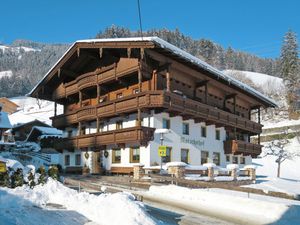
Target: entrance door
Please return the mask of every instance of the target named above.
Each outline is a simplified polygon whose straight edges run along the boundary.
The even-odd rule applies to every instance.
[[[92,171],[90,171],[94,174],[100,174],[101,172],[101,168],[100,163],[101,159],[100,152],[92,152]]]

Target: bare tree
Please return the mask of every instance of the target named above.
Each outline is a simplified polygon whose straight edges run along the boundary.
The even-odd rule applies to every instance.
[[[280,177],[281,165],[284,161],[288,159],[292,159],[295,157],[300,156],[299,152],[294,152],[287,150],[287,146],[291,141],[285,137],[285,138],[278,140],[276,140],[272,141],[265,146],[266,151],[266,155],[271,155],[275,157],[275,161],[277,164],[277,177]]]
[[[38,98],[36,98],[36,102],[39,108],[40,110],[42,105],[42,100]]]

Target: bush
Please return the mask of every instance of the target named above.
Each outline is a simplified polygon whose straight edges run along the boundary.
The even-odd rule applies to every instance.
[[[11,175],[11,187],[14,188],[20,186],[22,186],[24,183],[23,170],[19,168]]]
[[[40,175],[38,179],[38,184],[42,184],[42,185],[46,183],[47,176],[45,168],[42,166],[36,171],[40,174]]]
[[[57,166],[51,166],[48,171],[48,176],[55,180],[59,180],[59,172]]]
[[[4,172],[6,173],[0,173],[0,186],[7,187],[9,187],[10,181],[8,171]]]
[[[31,171],[29,174],[28,179],[30,188],[32,188],[33,189],[36,184],[35,181],[35,176],[33,172]]]

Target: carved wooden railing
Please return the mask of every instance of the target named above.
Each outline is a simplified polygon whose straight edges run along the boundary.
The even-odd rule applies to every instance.
[[[262,146],[258,144],[255,144],[239,140],[226,140],[228,141],[224,141],[224,148],[225,154],[237,154],[250,155],[253,157],[257,157],[261,152]]]
[[[142,145],[146,145],[149,141],[153,140],[154,128],[145,127],[139,126],[135,126],[137,127],[133,127],[109,131],[77,136],[68,138],[63,138],[58,140],[56,144],[56,149],[72,149],[77,148],[96,147],[113,144],[134,143],[138,143]]]

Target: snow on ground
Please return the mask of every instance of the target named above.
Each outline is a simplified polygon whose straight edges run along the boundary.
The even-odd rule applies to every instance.
[[[157,224],[147,213],[143,204],[135,201],[134,196],[128,193],[102,194],[98,196],[83,192],[79,193],[76,191],[66,187],[62,184],[49,178],[47,183],[43,186],[39,185],[32,189],[26,186],[15,188],[17,189],[0,188],[0,224],[27,224],[36,225],[45,224],[45,220],[49,224],[83,224],[89,221],[94,222],[88,224],[115,225],[152,225]],[[62,210],[57,209],[55,210],[47,208],[47,203],[57,204],[61,205],[66,209]]]
[[[6,70],[8,71],[0,71],[0,79],[4,77],[11,77],[13,74],[14,73],[10,70]]]
[[[246,186],[249,187],[261,189],[267,191],[271,191],[284,192],[293,195],[300,194],[300,157],[295,157],[291,160],[288,159],[282,163],[281,168],[281,178],[277,178],[277,163],[275,162],[276,158],[270,155],[264,156],[264,149],[262,155],[263,157],[259,158],[253,159],[253,164],[257,166],[257,171],[256,169],[257,177],[256,184],[253,184]],[[296,136],[295,138],[291,139],[291,143],[287,146],[287,150],[293,152],[297,151],[300,152],[300,144]]]
[[[232,195],[231,194],[214,191],[208,191],[204,189],[192,189],[170,185],[168,186],[151,186],[147,194],[148,197],[158,199],[166,203],[170,203],[174,205],[179,205],[184,208],[212,215],[217,215],[223,218],[237,221],[248,224],[267,224],[271,223],[278,224],[283,224],[290,225],[299,224],[300,220],[300,205],[293,201],[278,202],[270,201],[267,196],[263,196],[259,199],[254,199],[242,196]]]
[[[39,100],[39,102],[34,98],[21,96],[19,97],[10,98],[10,100],[19,105],[19,110],[13,114],[9,115],[9,118],[12,124],[15,125],[25,123],[32,121],[36,119],[46,123],[50,125],[52,124],[52,120],[49,118],[54,116],[54,102],[47,101],[43,100]],[[57,109],[57,113],[58,115],[62,113],[63,111],[63,106],[59,105],[58,105]]]

